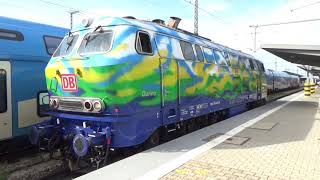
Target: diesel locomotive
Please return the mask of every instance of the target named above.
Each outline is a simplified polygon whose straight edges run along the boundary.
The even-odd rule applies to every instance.
[[[202,124],[209,124],[218,121],[220,117],[227,115],[230,108],[243,105],[249,105],[267,100],[267,83],[264,65],[252,56],[244,53],[215,43],[211,40],[178,28],[180,19],[172,17],[167,25],[163,21],[158,19],[151,21],[138,20],[132,17],[102,17],[94,19],[87,19],[67,34],[47,65],[45,71],[45,76],[50,99],[50,109],[49,113],[52,118],[33,127],[30,132],[31,143],[46,147],[50,150],[60,149],[70,162],[77,162],[80,158],[98,165],[106,160],[110,149],[115,149],[142,146],[147,148],[157,145],[160,139],[165,137],[171,132],[183,133],[193,131]]]

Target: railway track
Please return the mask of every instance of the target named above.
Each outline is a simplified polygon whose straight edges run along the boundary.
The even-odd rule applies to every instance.
[[[28,148],[24,150],[20,149],[19,153],[13,156],[11,155],[14,158],[10,160],[10,154],[12,154],[8,152],[2,155],[0,153],[0,162],[4,162],[3,161],[4,156],[9,158],[5,163],[0,163],[0,180],[5,179],[15,180],[16,179],[25,179],[27,180],[34,179],[45,180],[43,179],[56,180],[70,180],[95,170],[95,168],[93,168],[88,164],[81,164],[81,169],[76,170],[72,172],[69,171],[67,165],[63,160],[59,159],[59,152],[54,154],[53,159],[50,159],[49,153],[40,153],[34,148]],[[130,156],[135,154],[139,152],[139,149],[134,152],[128,152],[122,153],[113,151],[111,155],[110,154],[109,164],[113,163]],[[302,88],[291,90],[289,91],[281,92],[268,96],[268,102],[274,101],[285,96],[295,93],[302,90]],[[161,144],[172,140],[178,137],[171,135],[166,141],[162,141]]]

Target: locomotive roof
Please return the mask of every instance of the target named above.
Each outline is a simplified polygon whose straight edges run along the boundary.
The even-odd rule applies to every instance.
[[[203,37],[195,35],[195,34],[184,32],[178,29],[175,29],[162,25],[149,21],[119,17],[115,17],[104,16],[96,18],[95,18],[92,23],[89,27],[85,27],[84,25],[79,25],[75,27],[72,31],[78,31],[94,27],[103,26],[113,26],[124,25],[135,26],[140,28],[149,30],[164,34],[182,39],[186,40],[193,43],[199,44],[205,46],[209,46],[213,48],[219,49],[227,52],[255,59],[254,57],[248,54],[230,48],[213,42]]]

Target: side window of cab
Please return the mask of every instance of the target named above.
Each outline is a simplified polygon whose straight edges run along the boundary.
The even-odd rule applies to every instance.
[[[184,41],[180,40],[180,44],[181,50],[185,60],[189,60],[194,61],[196,60],[196,57],[191,43]]]
[[[227,66],[227,63],[221,51],[217,50],[214,50],[214,55],[216,60],[218,64],[223,66]]]
[[[140,54],[149,55],[153,55],[153,50],[149,34],[147,32],[143,31],[139,31],[137,32],[136,41],[136,45],[135,43],[136,51]]]
[[[200,46],[199,45],[195,45],[195,49],[198,61],[203,62],[204,62],[204,58],[202,50]]]

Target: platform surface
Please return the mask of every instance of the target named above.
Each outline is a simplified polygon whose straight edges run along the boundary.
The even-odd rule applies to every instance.
[[[300,92],[275,101],[268,104],[191,133],[149,150],[127,158],[95,171],[80,177],[78,179],[167,179],[320,179],[320,123],[318,117],[319,99],[320,95],[318,93],[309,97],[304,97],[302,92]]]

